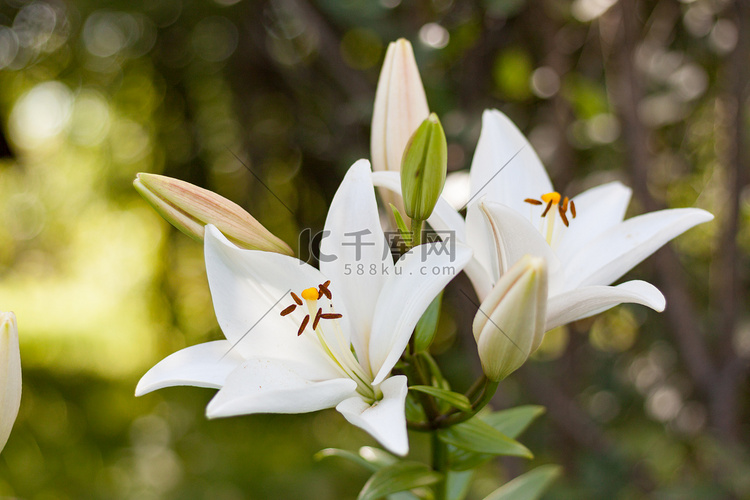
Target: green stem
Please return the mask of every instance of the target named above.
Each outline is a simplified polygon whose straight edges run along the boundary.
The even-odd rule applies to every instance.
[[[432,432],[432,469],[444,475],[441,481],[435,485],[434,489],[435,493],[435,500],[447,500],[447,486],[446,482],[447,468],[447,445],[439,439],[437,430]]]
[[[422,220],[411,219],[411,228],[412,236],[411,246],[415,247],[421,244],[421,236],[423,224]]]
[[[495,382],[483,377],[483,385],[480,392],[477,397],[472,403],[472,412],[467,412],[455,413],[442,415],[436,419],[434,423],[439,428],[444,428],[452,426],[470,419],[483,408],[487,405],[494,395],[500,382]]]
[[[430,380],[425,375],[416,357],[410,357],[405,359],[406,362],[403,369],[409,381],[409,385],[430,385]],[[439,418],[441,414],[437,404],[434,398],[424,393],[418,393],[418,397],[428,420],[427,429],[434,428],[431,423]],[[410,426],[418,425],[421,427],[419,423],[415,423]]]

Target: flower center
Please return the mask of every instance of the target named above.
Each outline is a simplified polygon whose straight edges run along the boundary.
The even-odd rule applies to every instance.
[[[576,210],[574,201],[567,197],[562,197],[560,193],[556,192],[551,192],[542,195],[540,200],[530,198],[526,198],[524,201],[532,205],[538,206],[547,204],[541,215],[542,219],[546,221],[546,232],[541,228],[541,232],[546,235],[547,242],[551,245],[553,237],[556,214],[558,214],[565,227],[569,227],[569,222],[567,214],[570,210],[571,218],[576,219]],[[551,209],[554,204],[557,208],[556,212]]]
[[[317,286],[305,289],[298,295],[294,292],[290,293],[294,303],[282,310],[280,316],[287,316],[303,305],[307,305],[307,313],[301,322],[296,335],[300,336],[307,332],[312,333],[326,357],[339,372],[355,381],[357,385],[357,390],[364,398],[374,401],[378,398],[378,391],[371,386],[372,377],[367,375],[355,356],[350,343],[341,330],[338,319],[342,318],[342,314],[335,313],[331,304],[332,294],[329,289],[330,280]],[[325,297],[328,301],[325,313],[323,307],[319,307],[319,301]],[[327,320],[325,327],[323,320]]]

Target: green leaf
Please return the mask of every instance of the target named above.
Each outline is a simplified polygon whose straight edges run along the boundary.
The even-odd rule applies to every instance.
[[[438,437],[442,441],[462,449],[474,452],[495,455],[518,456],[528,458],[533,458],[532,454],[525,446],[510,438],[490,425],[475,417],[466,422],[438,431]]]
[[[407,396],[405,404],[405,413],[406,417],[409,422],[426,422],[426,416],[423,408],[416,399],[414,393],[407,393]]]
[[[416,325],[414,337],[414,348],[415,352],[422,352],[428,350],[433,340],[436,333],[440,314],[442,296],[443,292],[441,291],[428,307]]]
[[[378,469],[395,464],[399,459],[390,453],[379,448],[368,446],[364,446],[359,449],[359,456],[374,466]]]
[[[348,460],[365,468],[373,472],[377,471],[380,467],[356,454],[346,450],[332,448],[329,448],[318,451],[313,457],[317,462],[330,457],[339,457]]]
[[[460,472],[475,469],[484,463],[494,458],[494,455],[488,454],[476,453],[450,445],[448,447],[448,466],[450,470]]]
[[[546,410],[543,406],[533,405],[525,405],[480,416],[482,420],[507,436],[514,439],[520,435],[535,419],[544,414]]]
[[[561,467],[553,465],[541,466],[514,479],[499,488],[483,499],[485,500],[537,500],[551,484],[561,474]]]
[[[469,492],[472,478],[476,470],[467,470],[465,471],[448,471],[446,478],[446,496],[448,500],[463,500]]]
[[[462,394],[436,387],[420,385],[409,386],[409,389],[415,391],[425,393],[446,402],[462,411],[468,412],[472,410],[471,404],[468,398]]]
[[[391,494],[434,484],[443,479],[441,475],[422,463],[406,461],[402,461],[381,469],[373,474],[360,492],[357,500],[376,500]]]
[[[404,220],[397,207],[393,204],[389,203],[391,209],[394,215],[395,220],[403,241],[411,248],[411,241],[412,237],[411,230],[407,226]]]

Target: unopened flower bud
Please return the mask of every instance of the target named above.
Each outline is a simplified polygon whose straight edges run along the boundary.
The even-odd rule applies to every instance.
[[[424,90],[411,45],[405,38],[389,44],[377,86],[373,112],[371,136],[371,153],[373,170],[378,171],[386,170],[393,171],[399,170],[406,145],[410,137],[428,115],[429,110]]]
[[[4,448],[16,419],[20,405],[22,385],[19,343],[16,318],[13,312],[2,312],[0,316],[0,451]]]
[[[213,224],[230,240],[242,248],[274,252],[292,256],[293,252],[289,246],[269,231],[254,218],[237,204],[217,194],[184,181],[156,174],[138,173],[134,182],[134,187],[152,206],[162,217],[191,238],[202,241],[204,236],[204,228],[206,224]]]
[[[406,146],[410,138],[422,122],[430,113],[424,89],[410,42],[402,38],[389,44],[380,74],[375,97],[371,129],[371,158],[373,171],[399,171]],[[400,197],[382,188],[380,193],[386,203],[394,203],[403,213],[403,207]]]
[[[401,170],[401,179],[402,193],[406,214],[413,220],[424,221],[430,216],[440,196],[445,182],[447,169],[447,143],[443,129],[437,116],[433,113],[422,123],[411,138],[404,153]]]
[[[544,259],[527,255],[521,259],[502,276],[482,304],[473,322],[473,331],[484,373],[490,380],[497,381],[501,380],[520,367],[541,343],[544,335],[547,300],[547,278],[546,263]]]

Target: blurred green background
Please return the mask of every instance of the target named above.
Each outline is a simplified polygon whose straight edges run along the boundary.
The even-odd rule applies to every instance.
[[[158,360],[182,347],[222,337],[214,317],[199,245],[171,228],[151,210],[130,185],[137,171],[161,173],[204,186],[242,205],[307,259],[314,258],[303,229],[321,230],[327,204],[350,163],[369,154],[369,130],[375,86],[387,42],[406,36],[413,43],[430,105],[442,119],[448,137],[450,171],[469,168],[484,108],[495,107],[509,114],[530,139],[560,190],[572,196],[593,185],[618,178],[635,189],[630,215],[665,207],[699,206],[717,215],[716,221],[695,228],[629,274],[656,283],[666,294],[668,307],[661,315],[637,306],[623,306],[550,333],[535,360],[502,383],[493,406],[502,408],[524,403],[544,404],[549,412],[521,438],[537,455],[533,462],[509,459],[488,464],[480,472],[470,497],[477,499],[535,464],[556,462],[566,473],[545,499],[705,499],[750,498],[748,371],[750,328],[747,299],[750,244],[747,126],[750,21],[743,0],[536,0],[157,0],[2,0],[0,10],[0,270],[0,309],[17,313],[24,371],[23,399],[18,420],[0,459],[0,495],[33,499],[96,498],[173,499],[354,498],[368,474],[336,458],[316,463],[311,456],[322,447],[357,448],[376,443],[333,411],[304,415],[261,415],[206,421],[203,411],[214,390],[170,388],[137,399],[132,395],[139,377]],[[435,352],[456,389],[463,390],[480,371],[470,330],[473,308],[455,287],[471,288],[460,278],[448,294]],[[412,434],[412,456],[422,458],[427,444],[423,436]]]

